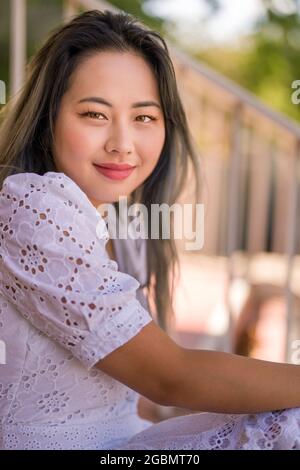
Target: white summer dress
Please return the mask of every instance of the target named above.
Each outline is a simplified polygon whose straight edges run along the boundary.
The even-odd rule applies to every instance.
[[[6,177],[0,194],[0,449],[234,449],[300,449],[300,408],[252,415],[232,415],[209,413],[198,413],[170,419],[155,425],[137,415],[138,394],[93,366],[108,354],[128,341],[153,319],[137,298],[140,283],[130,274],[119,271],[117,262],[110,260],[105,248],[108,237],[105,221],[77,184],[63,173],[49,172],[42,176],[32,173],[22,173]]]

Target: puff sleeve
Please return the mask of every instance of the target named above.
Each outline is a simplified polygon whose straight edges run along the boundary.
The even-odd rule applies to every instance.
[[[42,176],[34,173],[24,173],[8,176],[4,181],[0,196],[0,291],[32,325],[67,349],[89,369],[101,359],[136,335],[152,319],[148,311],[144,309],[136,297],[136,292],[140,284],[136,279],[128,274],[118,271],[118,264],[114,261],[110,260],[105,250],[105,245],[108,239],[106,224],[99,213],[76,183],[63,173],[49,172]]]

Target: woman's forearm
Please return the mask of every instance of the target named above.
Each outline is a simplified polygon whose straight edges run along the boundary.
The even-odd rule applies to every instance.
[[[182,355],[178,365],[178,382],[174,385],[171,394],[172,405],[199,411],[206,411],[228,413],[253,413],[293,407],[300,407],[300,367],[297,365],[277,363],[249,358],[233,354],[221,352],[201,350],[182,349]]]

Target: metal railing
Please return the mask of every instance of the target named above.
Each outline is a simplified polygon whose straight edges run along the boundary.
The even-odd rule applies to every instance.
[[[286,260],[286,273],[284,286],[286,298],[288,331],[286,345],[286,360],[290,358],[290,348],[293,326],[293,301],[292,282],[295,259],[295,255],[299,250],[299,242],[297,238],[299,206],[299,173],[300,126],[286,117],[264,105],[253,95],[198,61],[193,59],[166,40],[174,63],[179,90],[184,104],[192,133],[201,153],[202,165],[207,183],[208,193],[203,193],[204,202],[207,201],[207,213],[205,233],[205,245],[202,252],[208,255],[219,255],[228,257],[228,288],[236,274],[235,253],[241,251],[247,254],[248,260],[257,253],[266,252],[280,253]],[[25,59],[26,11],[26,0],[11,0],[11,95],[18,90],[23,80]],[[90,9],[108,9],[119,10],[104,0],[69,0],[64,2],[64,22],[77,13],[79,8]],[[233,318],[228,297],[229,324],[233,326]],[[231,326],[228,330],[229,345],[232,331]]]

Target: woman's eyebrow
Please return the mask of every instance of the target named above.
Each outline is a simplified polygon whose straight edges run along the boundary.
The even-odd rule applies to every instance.
[[[78,101],[78,103],[87,102],[94,102],[106,105],[106,106],[113,107],[113,105],[104,99],[100,97],[92,97],[94,96],[90,97],[84,98]],[[133,103],[132,108],[145,107],[150,106],[154,106],[159,108],[160,110],[161,108],[161,106],[155,101],[143,101],[141,102]]]

